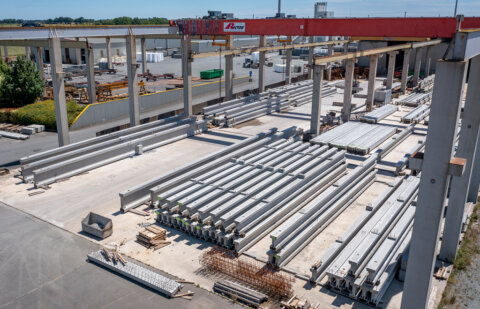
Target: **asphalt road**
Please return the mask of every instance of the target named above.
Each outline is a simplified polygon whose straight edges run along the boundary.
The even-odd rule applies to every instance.
[[[188,283],[183,289],[195,292],[193,300],[166,298],[154,291],[144,287],[114,273],[86,261],[86,255],[90,252],[100,249],[99,245],[60,229],[10,207],[0,202],[0,308],[14,308],[45,309],[86,308],[92,309],[101,308],[124,309],[139,308],[145,309],[152,308],[180,309],[195,308],[240,308],[242,307]]]

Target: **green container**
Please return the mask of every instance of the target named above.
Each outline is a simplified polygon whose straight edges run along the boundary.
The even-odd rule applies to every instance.
[[[211,79],[220,77],[224,75],[224,71],[222,70],[217,69],[213,69],[211,70],[201,71],[200,74],[201,79]]]

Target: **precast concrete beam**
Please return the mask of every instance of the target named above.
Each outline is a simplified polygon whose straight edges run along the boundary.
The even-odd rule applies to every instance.
[[[229,101],[233,99],[233,55],[226,55],[225,58],[225,101]],[[233,42],[233,36],[228,36],[226,40],[227,44],[226,49],[230,50],[232,46],[231,45]]]
[[[260,51],[259,54],[259,75],[258,88],[259,88],[258,92],[261,93],[265,91],[265,66],[266,52],[264,51]],[[259,41],[259,46],[260,48],[265,47],[266,43],[266,37],[264,36],[260,36]]]
[[[183,79],[184,113],[187,118],[193,114],[192,103],[192,85],[191,81],[192,75],[192,69],[191,46],[191,36],[186,35],[181,39],[182,49],[182,73]]]
[[[142,64],[142,73],[146,73],[147,71],[147,64],[146,47],[146,38],[141,38],[141,46]]]
[[[455,259],[460,238],[462,224],[470,181],[472,173],[473,163],[477,147],[477,141],[479,136],[480,118],[480,79],[480,56],[472,59],[471,64],[469,77],[467,97],[465,103],[458,147],[455,157],[466,159],[465,169],[462,176],[452,176],[451,185],[449,198],[443,233],[442,242],[439,258],[447,262],[453,263]]]
[[[405,49],[404,52],[403,64],[402,68],[401,85],[401,92],[404,94],[406,91],[408,75],[409,75],[409,65],[410,59],[411,49]]]
[[[49,38],[49,48],[51,67],[51,71],[53,86],[53,91],[55,106],[56,118],[56,122],[59,146],[69,145],[70,141],[68,123],[67,109],[65,96],[64,75],[62,64],[62,57],[59,37]],[[43,71],[43,64],[42,69]]]
[[[415,58],[415,62],[413,80],[413,86],[416,87],[419,81],[419,77],[421,68],[422,54],[424,48],[422,47],[423,48],[418,48],[416,49]]]
[[[416,213],[409,253],[401,309],[427,308],[429,301],[431,281],[435,264],[439,238],[440,226],[444,211],[444,205],[450,178],[449,171],[449,164],[452,158],[457,135],[461,104],[466,76],[468,62],[462,61],[438,61],[432,100],[428,134],[424,156]]]
[[[311,46],[309,47],[308,64],[308,79],[312,79],[313,77],[314,56],[314,52],[315,46]],[[314,41],[314,37],[312,36],[310,37],[309,38],[309,43],[313,43]]]
[[[93,50],[92,48],[88,48],[87,47],[85,56],[86,60],[87,83],[88,85],[87,91],[88,95],[88,103],[91,104],[97,102],[96,91],[95,77],[94,66],[94,57]]]
[[[138,80],[137,72],[138,68],[138,64],[136,61],[136,41],[135,36],[131,35],[126,37],[127,64],[128,87],[129,99],[130,122],[130,126],[132,127],[140,124],[139,99]]]
[[[112,64],[111,51],[111,41],[110,37],[107,37],[106,40],[106,54],[108,69],[112,69],[113,68]]]
[[[369,72],[368,89],[366,103],[366,109],[368,112],[372,110],[374,101],[375,83],[377,70],[378,62],[379,55],[371,55],[370,58]]]
[[[313,78],[314,76],[313,83],[312,104],[311,121],[310,132],[314,137],[320,133],[321,119],[321,114],[322,92],[322,87],[323,77],[325,66],[323,65],[315,65],[314,67]]]
[[[352,92],[354,76],[355,59],[349,59],[345,61],[345,77],[344,94],[344,98],[342,112],[342,121],[347,123],[350,119],[351,112]]]
[[[389,56],[388,63],[388,70],[387,75],[386,88],[388,89],[392,89],[393,82],[394,76],[395,66],[396,54],[399,52],[389,52],[388,55]]]

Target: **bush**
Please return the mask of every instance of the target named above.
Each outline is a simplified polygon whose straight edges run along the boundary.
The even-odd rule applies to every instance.
[[[10,122],[22,125],[39,124],[43,124],[47,128],[56,130],[56,118],[54,100],[47,100],[24,106],[18,109],[10,114]],[[67,104],[67,111],[69,127],[73,122],[73,121],[77,116],[83,109],[83,107],[79,105],[74,101],[68,101]]]
[[[36,68],[33,62],[27,60],[24,56],[20,56],[12,66],[7,68],[1,81],[0,88],[0,99],[10,106],[18,107],[35,102],[42,94],[44,87],[44,82],[40,75],[40,73]]]

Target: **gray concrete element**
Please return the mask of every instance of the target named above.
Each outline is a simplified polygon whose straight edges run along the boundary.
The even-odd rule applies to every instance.
[[[393,81],[394,77],[395,65],[396,54],[399,52],[392,52],[388,53],[389,58],[388,63],[387,79],[386,84],[386,88],[388,89],[392,89]]]
[[[473,173],[472,172],[470,183],[470,185],[467,198],[467,202],[475,203],[475,205],[478,201],[478,197],[480,186],[480,171],[480,158],[480,137],[479,135],[477,142],[477,147],[473,163],[473,171],[477,171]]]
[[[146,48],[146,38],[141,38],[141,45],[142,63],[142,73],[146,73],[147,71],[147,65]]]
[[[328,63],[327,70],[327,80],[330,81],[331,79],[332,63]],[[328,56],[333,56],[334,54],[334,52],[333,45],[328,45]],[[330,40],[331,36],[329,39]]]
[[[470,180],[472,173],[480,173],[478,170],[473,171],[473,160],[475,156],[476,149],[478,149],[477,141],[479,137],[480,119],[480,89],[480,57],[478,56],[471,61],[467,95],[464,110],[457,152],[454,156],[467,159],[463,175],[459,177],[453,176],[451,181],[451,185],[446,217],[445,220],[442,242],[439,258],[448,262],[453,263],[455,259],[458,247],[467,198],[468,190],[470,186]]]
[[[313,79],[313,66],[314,66],[313,62],[314,56],[314,52],[315,46],[311,46],[309,47],[308,62],[308,79]],[[313,43],[315,38],[316,37],[311,36],[310,38],[309,36],[309,43]]]
[[[60,41],[59,37],[49,38],[49,48],[51,67],[54,97],[56,116],[56,122],[59,146],[68,145],[70,142],[66,104],[64,78],[64,74],[62,66],[61,53]]]
[[[25,47],[25,51],[26,59],[29,60],[30,60],[30,47]]]
[[[430,75],[431,61],[432,55],[432,51],[433,47],[432,46],[428,46],[427,48],[426,46],[426,52],[424,70],[424,77],[428,77]]]
[[[28,135],[17,133],[6,131],[0,130],[0,137],[4,137],[21,140],[25,140],[29,138],[29,135]]]
[[[104,239],[112,235],[113,231],[113,225],[112,220],[104,216],[97,214],[91,211],[81,222],[82,227],[82,231],[99,238]]]
[[[313,75],[313,85],[312,104],[311,121],[310,132],[314,137],[320,133],[321,117],[322,90],[323,77],[325,66],[321,65],[315,65]]]
[[[345,77],[344,96],[342,112],[342,121],[347,123],[350,119],[351,112],[352,106],[351,108],[352,98],[352,92],[354,76],[355,59],[349,59],[345,61]]]
[[[370,112],[373,108],[374,100],[375,84],[377,69],[379,55],[371,55],[370,58],[369,72],[368,87],[366,103],[366,110]]]
[[[36,66],[40,73],[41,78],[44,80],[45,80],[45,74],[43,66],[43,51],[41,47],[36,47],[36,51],[35,56]]]
[[[93,50],[92,48],[88,48],[84,51],[86,52],[85,56],[86,60],[87,81],[88,85],[87,91],[88,95],[88,103],[91,104],[97,102],[96,89],[95,79],[94,64],[94,59]]]
[[[107,37],[106,40],[106,55],[108,67],[108,69],[112,69],[113,68],[112,65],[111,48],[111,41],[110,37]]]
[[[82,64],[81,55],[81,53],[82,49],[80,48],[76,48],[78,49],[74,49],[75,53],[75,64],[80,65]],[[79,41],[79,38],[75,39],[78,41]]]
[[[225,58],[225,101],[228,101],[233,99],[233,55],[226,55]],[[226,45],[226,50],[230,50],[231,48],[230,43]],[[234,41],[233,40],[233,36],[230,36],[229,41],[230,42]]]
[[[419,76],[421,68],[422,58],[422,53],[424,48],[423,47],[421,48],[417,48],[415,51],[415,62],[413,78],[413,86],[416,87],[419,81]]]
[[[410,59],[411,49],[406,49],[408,50],[404,50],[404,54],[402,70],[401,83],[401,92],[404,93],[406,92],[407,82],[409,70],[409,63]]]
[[[423,164],[418,200],[406,274],[402,304],[402,309],[421,308],[427,308],[429,301],[431,281],[436,258],[441,220],[444,212],[444,205],[450,177],[448,173],[450,161],[452,158],[458,127],[462,97],[466,75],[467,62],[454,62],[438,61],[432,101],[432,109]]]
[[[192,70],[191,47],[191,38],[189,35],[185,35],[182,41],[182,65],[183,87],[184,113],[187,118],[193,114],[192,101]]]
[[[258,92],[261,93],[265,91],[265,57],[266,53],[265,51],[261,51],[260,53],[259,51],[259,63],[258,84]],[[266,43],[266,37],[264,36],[260,36],[259,41],[259,47],[265,47]]]
[[[286,52],[286,59],[285,78],[285,84],[289,84],[291,83],[292,67],[292,49],[287,49]]]
[[[134,35],[130,35],[126,37],[127,63],[128,88],[129,98],[130,124],[131,127],[139,125],[140,121],[139,100],[138,78],[137,74],[138,64],[136,61],[136,41]]]
[[[3,47],[4,53],[4,59],[7,60],[9,55],[8,54],[8,47],[6,46]]]

